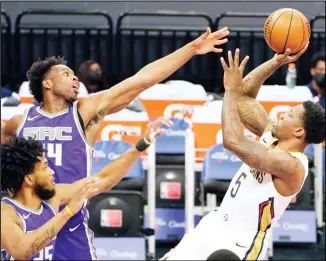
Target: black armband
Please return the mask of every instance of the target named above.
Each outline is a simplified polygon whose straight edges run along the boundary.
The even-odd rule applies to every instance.
[[[151,144],[152,143],[147,143],[144,138],[142,138],[137,142],[136,146],[135,146],[138,151],[142,152],[146,150]]]

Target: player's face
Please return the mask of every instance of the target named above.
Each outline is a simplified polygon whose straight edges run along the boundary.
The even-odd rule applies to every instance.
[[[47,200],[51,198],[55,195],[55,191],[54,176],[53,177],[54,171],[48,166],[48,162],[47,160],[43,155],[42,159],[40,156],[40,162],[37,163],[34,170],[34,176],[33,174],[35,194],[36,193],[42,200]]]
[[[303,117],[304,109],[303,105],[299,105],[294,107],[289,111],[288,112],[281,115],[277,123],[273,126],[272,133],[273,136],[281,140],[289,139],[295,137],[299,138],[303,136],[304,134],[303,121]]]
[[[65,65],[56,65],[51,68],[51,70],[49,76],[51,83],[52,94],[58,97],[62,98],[69,103],[75,101],[79,92],[79,90],[80,84],[78,79],[74,74],[74,73],[70,68]]]

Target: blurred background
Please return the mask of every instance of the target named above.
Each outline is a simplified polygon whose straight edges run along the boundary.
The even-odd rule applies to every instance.
[[[310,21],[312,32],[309,49],[296,63],[294,67],[283,66],[266,81],[259,94],[258,98],[271,117],[276,117],[289,108],[306,100],[312,100],[319,103],[325,108],[325,2],[203,2],[183,2],[179,1],[161,2],[82,2],[78,1],[64,2],[45,1],[41,2],[1,2],[1,123],[5,124],[12,116],[21,113],[27,106],[34,106],[34,99],[29,92],[26,72],[35,60],[55,55],[65,56],[69,66],[83,83],[78,99],[106,89],[133,75],[145,65],[174,51],[202,34],[208,25],[213,30],[228,26],[231,34],[224,50],[240,48],[242,56],[251,55],[246,70],[248,72],[273,56],[274,52],[266,44],[263,33],[263,25],[269,14],[280,8],[293,8],[302,12]],[[157,140],[155,147],[142,155],[127,175],[114,189],[91,200],[89,204],[90,216],[89,224],[94,231],[98,258],[106,260],[141,260],[161,257],[182,238],[190,217],[196,225],[203,215],[219,205],[233,176],[242,163],[222,146],[221,115],[223,93],[222,70],[218,58],[225,53],[195,57],[165,81],[144,92],[125,109],[115,114],[106,116],[99,130],[93,161],[93,173],[125,151],[140,138],[149,121],[161,115],[172,118],[175,124],[169,132]],[[309,145],[306,151],[310,161],[310,174],[302,190],[293,201],[273,231],[273,245],[272,258],[278,260],[325,260],[324,239],[324,225],[325,145],[321,144],[316,146]],[[155,219],[155,227],[150,227],[148,221]],[[148,183],[148,175],[153,176],[152,183]],[[253,134],[245,130],[246,135],[256,138]]]

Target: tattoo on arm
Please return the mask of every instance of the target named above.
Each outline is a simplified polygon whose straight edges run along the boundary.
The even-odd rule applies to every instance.
[[[53,225],[51,228],[46,231],[45,235],[43,235],[39,237],[33,242],[28,250],[27,249],[26,255],[29,256],[33,256],[39,252],[40,250],[41,249],[45,247],[45,245],[55,237],[55,228]]]
[[[266,80],[267,79],[280,67],[280,65],[276,63],[273,59],[271,59],[262,64],[253,70],[249,73],[252,77],[252,78],[245,81],[243,89],[245,95],[255,98],[256,98],[260,88]]]
[[[261,136],[269,123],[268,116],[265,110],[262,106],[258,101],[251,97],[245,96],[243,96],[238,99],[238,111],[241,121],[245,126],[248,129],[253,133],[258,136]]]

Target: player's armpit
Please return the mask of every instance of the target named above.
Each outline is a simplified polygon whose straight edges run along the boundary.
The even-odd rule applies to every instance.
[[[235,154],[245,163],[251,167],[261,171],[275,176],[283,180],[288,180],[289,176],[293,182],[295,178],[299,178],[300,184],[304,177],[305,169],[301,162],[296,158],[292,156],[288,153],[284,151],[278,150],[270,150],[264,145],[256,141],[244,138],[237,144],[231,144],[227,149],[231,151]]]
[[[260,137],[264,133],[270,130],[271,130],[273,122],[269,119],[267,114],[265,110],[261,104],[255,99],[251,97],[247,96],[240,96],[238,99],[238,111],[242,124],[249,130],[256,135]]]

